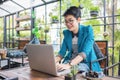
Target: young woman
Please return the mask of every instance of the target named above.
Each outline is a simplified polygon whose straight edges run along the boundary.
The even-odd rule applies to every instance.
[[[63,63],[62,64],[58,64],[57,67],[58,70],[61,70],[70,68],[75,65],[78,65],[79,69],[79,71],[86,72],[90,71],[90,62],[97,59],[96,54],[95,54],[93,46],[94,42],[94,34],[91,26],[89,24],[88,26],[80,25],[81,15],[80,9],[77,7],[73,6],[71,7],[65,11],[64,16],[63,14],[65,21],[65,25],[67,26],[67,30],[64,30],[63,33],[64,37],[63,42],[61,46],[61,48],[58,55],[56,57],[56,62],[58,62],[62,60],[63,60]],[[94,62],[91,67],[92,69],[92,71],[101,72],[102,72],[102,71],[98,62]]]

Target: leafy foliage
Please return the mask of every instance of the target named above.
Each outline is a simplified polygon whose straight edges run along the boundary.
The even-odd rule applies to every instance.
[[[117,14],[120,15],[120,7],[117,11]],[[120,22],[120,16],[119,16],[117,18]]]
[[[117,49],[118,51],[120,48],[120,30],[116,30],[115,33],[115,46]]]
[[[99,11],[100,10],[99,6],[91,6],[90,9],[92,11]]]
[[[68,75],[67,73],[67,76],[71,77],[77,74],[78,72],[78,65],[75,65],[71,67],[71,71]]]
[[[0,34],[1,32],[0,38],[0,42],[3,42],[3,18],[0,18]],[[0,46],[1,46],[1,45],[0,44]]]
[[[32,33],[38,38],[40,38],[39,28],[37,27],[36,27],[32,29]]]

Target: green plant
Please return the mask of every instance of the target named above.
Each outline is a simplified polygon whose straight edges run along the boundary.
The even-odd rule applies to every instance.
[[[52,16],[52,20],[58,20],[58,16]]]
[[[38,38],[40,38],[40,34],[39,29],[40,28],[36,27],[32,29],[32,33]]]
[[[117,11],[117,14],[120,15],[120,7]],[[117,18],[120,22],[120,16],[119,16]]]
[[[45,35],[44,30],[41,26],[39,33],[40,33],[40,38],[39,36],[40,40],[44,40],[45,39]]]
[[[78,65],[75,65],[71,67],[71,73],[74,75],[76,75],[78,71]]]
[[[27,23],[22,26],[26,29],[29,29],[30,27],[30,23]]]
[[[71,67],[71,72],[66,75],[70,77],[71,77],[76,75],[78,72],[78,65],[75,65]]]
[[[29,13],[28,11],[24,11],[20,13],[19,16],[22,17],[30,14]]]
[[[118,41],[116,41],[115,46],[115,48],[118,50],[116,51],[120,50],[120,42]]]
[[[58,20],[58,16],[55,15],[50,18],[52,18],[51,21],[52,19],[52,23],[56,23],[60,20]]]
[[[54,12],[50,12],[49,14],[49,18],[50,17],[52,22],[54,23],[58,22],[59,18],[58,16],[60,15],[56,15],[52,13]],[[54,11],[54,10],[53,9],[53,11]],[[56,11],[56,10],[55,9],[55,11]]]
[[[50,28],[49,26],[46,26],[44,30],[45,33],[49,32]]]
[[[76,75],[78,72],[78,65],[75,65],[71,67],[71,72],[69,73],[65,76],[65,80],[76,80]]]
[[[90,9],[92,11],[99,11],[100,10],[99,6],[91,6]]]

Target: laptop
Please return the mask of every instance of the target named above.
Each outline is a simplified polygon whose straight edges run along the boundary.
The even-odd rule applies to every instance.
[[[29,63],[31,69],[43,72],[49,74],[56,76],[59,76],[64,75],[70,73],[70,69],[61,71],[57,71],[56,67],[55,58],[54,51],[53,50],[53,46],[52,45],[44,44],[27,44],[27,51]]]

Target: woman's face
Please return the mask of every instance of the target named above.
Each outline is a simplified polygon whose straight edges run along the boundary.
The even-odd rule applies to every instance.
[[[69,15],[65,16],[65,24],[69,30],[73,32],[77,30],[75,29],[78,29],[78,24],[80,20],[75,18],[73,15]]]

